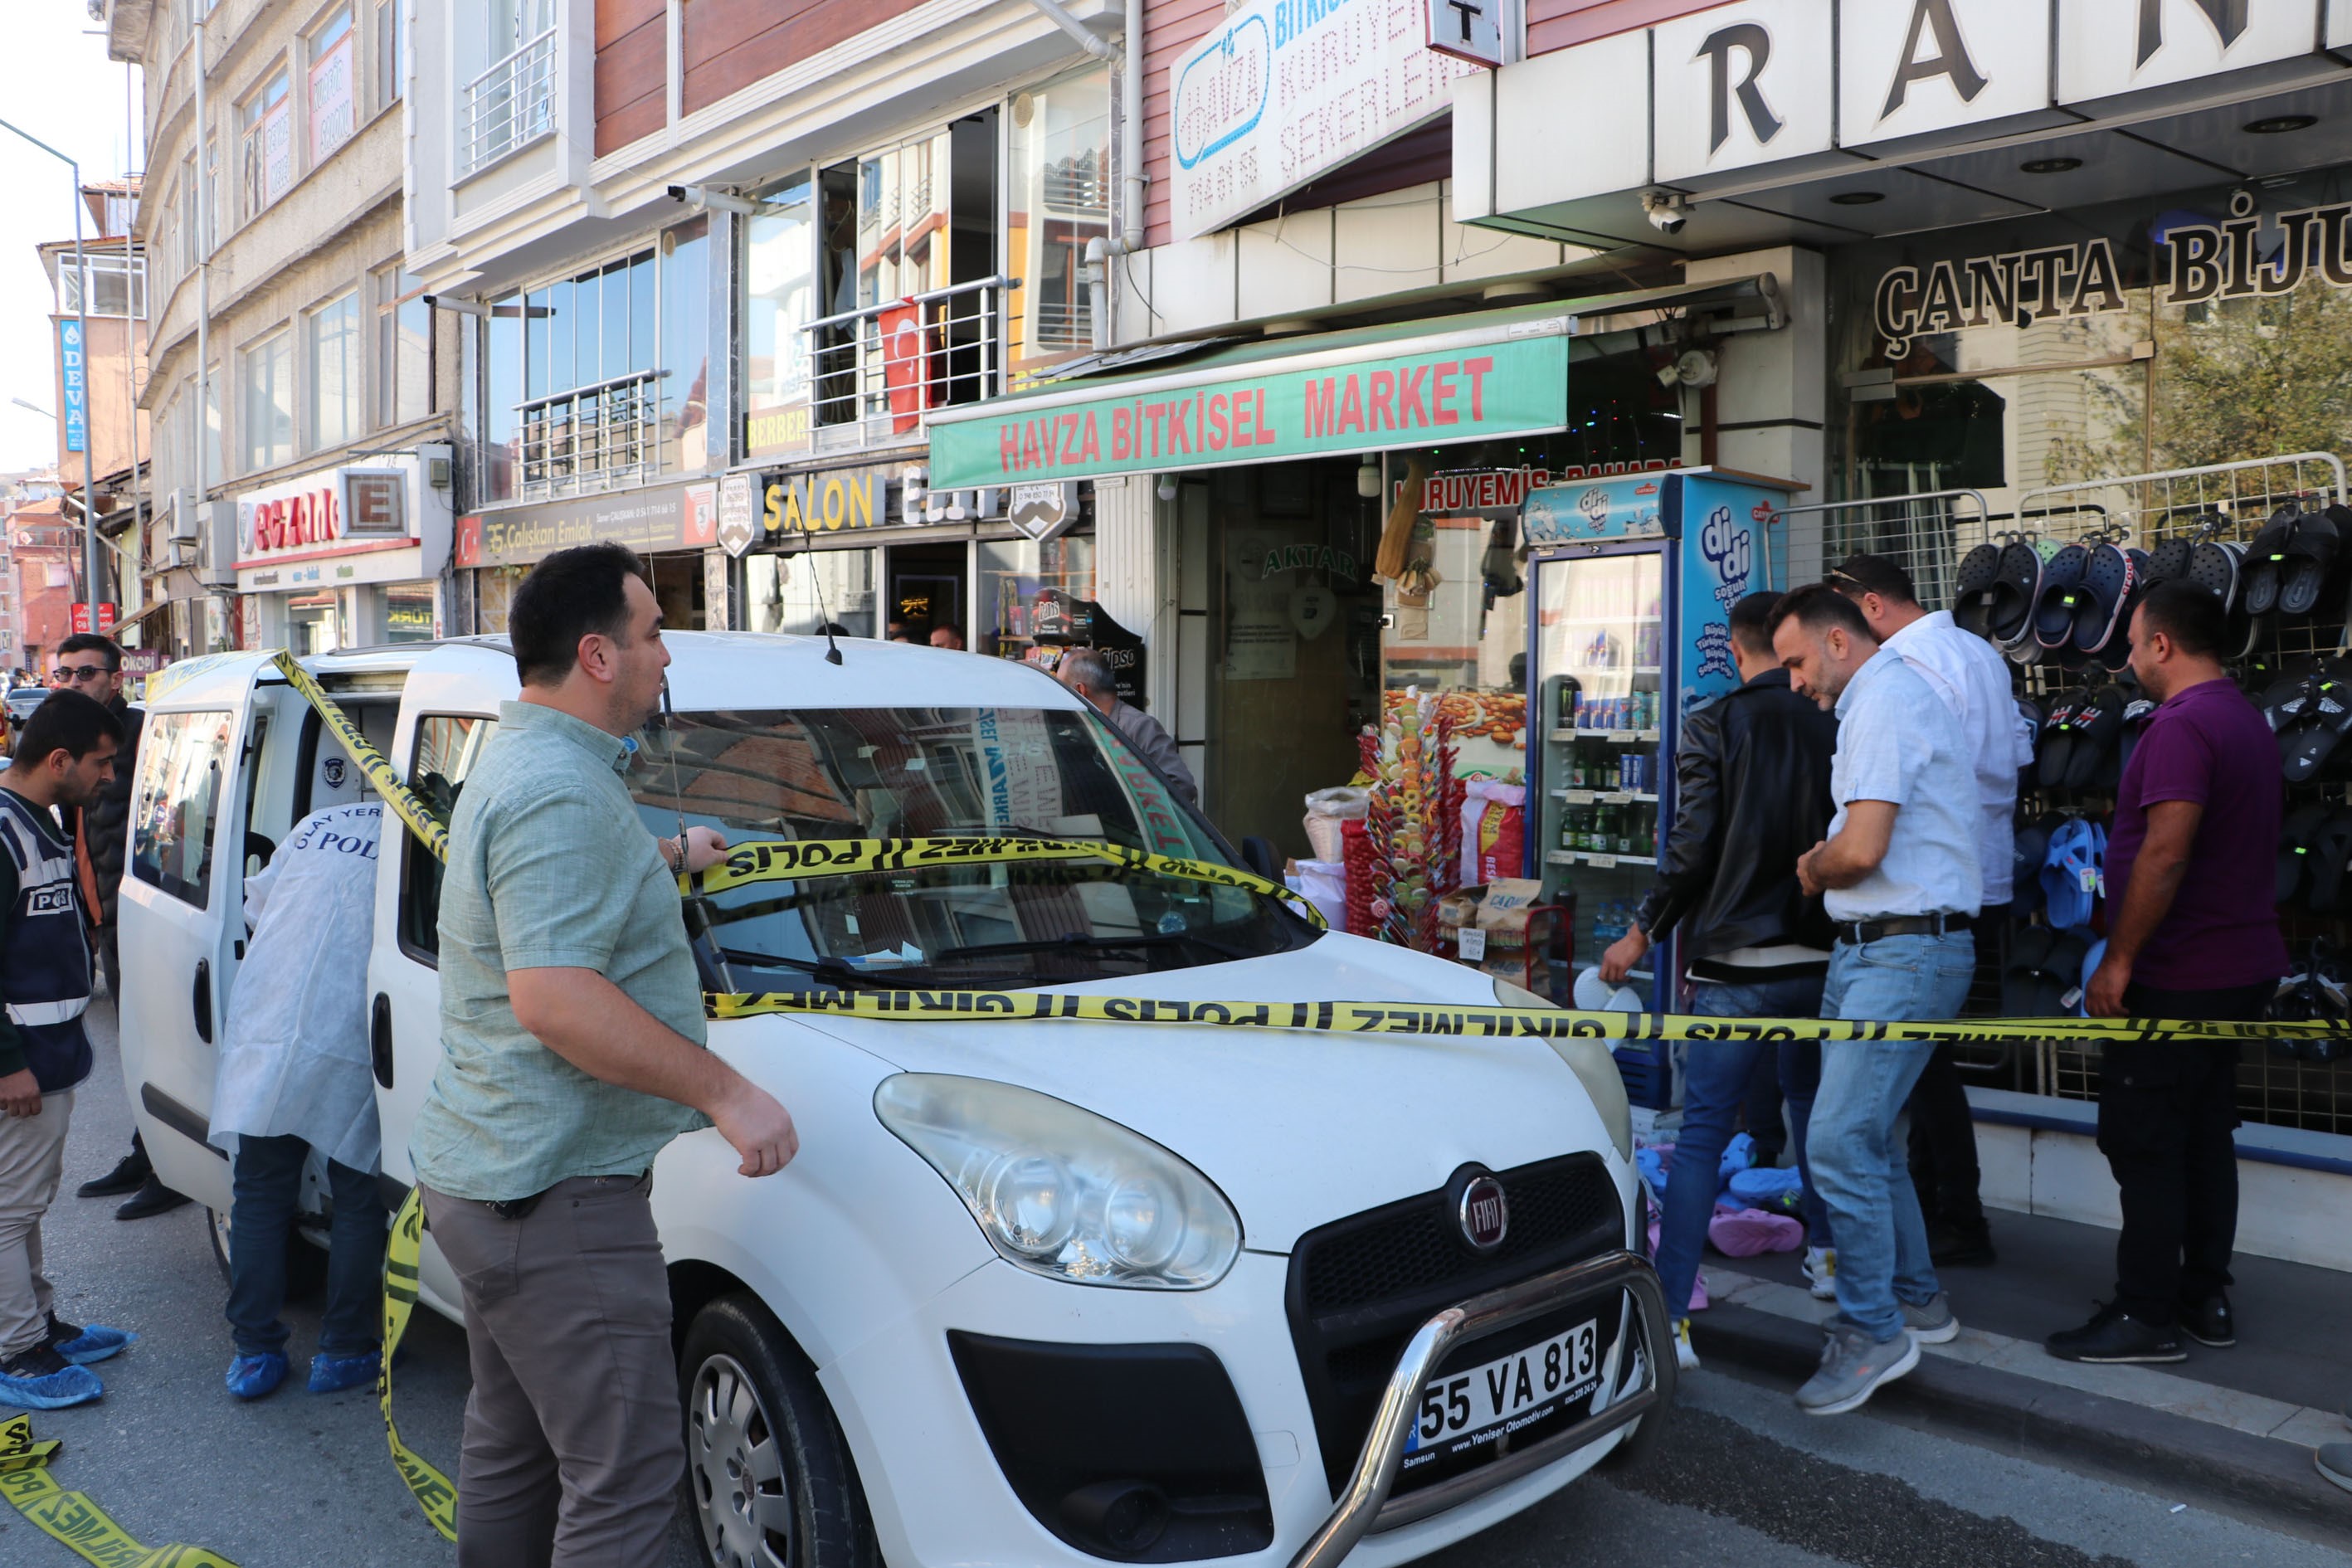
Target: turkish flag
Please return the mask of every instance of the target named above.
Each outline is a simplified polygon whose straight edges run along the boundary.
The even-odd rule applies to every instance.
[[[929,405],[925,337],[921,319],[921,306],[904,300],[882,311],[878,318],[884,358],[884,381],[895,434],[913,431],[919,423],[919,414]]]

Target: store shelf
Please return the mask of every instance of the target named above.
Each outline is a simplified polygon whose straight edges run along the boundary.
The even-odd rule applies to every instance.
[[[1549,739],[1555,742],[1565,743],[1580,739],[1601,739],[1615,743],[1656,743],[1662,739],[1659,729],[1627,730],[1569,729],[1555,728],[1549,731]]]
[[[1578,675],[1657,675],[1662,673],[1662,667],[1657,665],[1636,665],[1629,667],[1618,664],[1602,665],[1577,665],[1569,668],[1569,673]]]
[[[1654,857],[1608,854],[1555,849],[1547,853],[1546,863],[1555,865],[1571,865],[1580,863],[1604,869],[1626,867],[1655,867]]]
[[[1571,805],[1607,805],[1657,804],[1661,797],[1654,793],[1606,791],[1575,788],[1564,788],[1549,792],[1554,796]]]
[[[1567,617],[1559,620],[1544,619],[1544,626],[1645,626],[1661,624],[1663,616],[1655,615],[1642,616],[1613,616]]]

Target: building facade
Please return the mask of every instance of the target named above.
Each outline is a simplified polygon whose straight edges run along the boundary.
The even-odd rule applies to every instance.
[[[107,14],[111,55],[142,65],[148,171],[136,228],[150,258],[151,369],[141,403],[153,422],[153,517],[147,529],[147,578],[157,645],[178,656],[231,647],[289,646],[304,652],[435,636],[457,624],[448,556],[456,478],[449,438],[456,406],[455,326],[438,320],[404,261],[406,15],[398,0],[116,0]]]

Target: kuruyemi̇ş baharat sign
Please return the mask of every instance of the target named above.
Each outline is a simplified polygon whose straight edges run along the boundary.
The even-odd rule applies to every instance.
[[[931,485],[960,489],[1142,472],[1182,471],[1311,457],[1464,442],[1558,430],[1566,423],[1570,319],[1564,316],[1448,336],[1436,335],[1280,357],[1013,398],[934,413],[929,419]]]

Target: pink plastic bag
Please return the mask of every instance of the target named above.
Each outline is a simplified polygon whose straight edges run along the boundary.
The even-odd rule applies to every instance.
[[[1752,1208],[1732,1209],[1717,1207],[1708,1225],[1708,1240],[1719,1252],[1733,1258],[1748,1258],[1769,1252],[1794,1251],[1803,1245],[1806,1232],[1801,1220]]]

